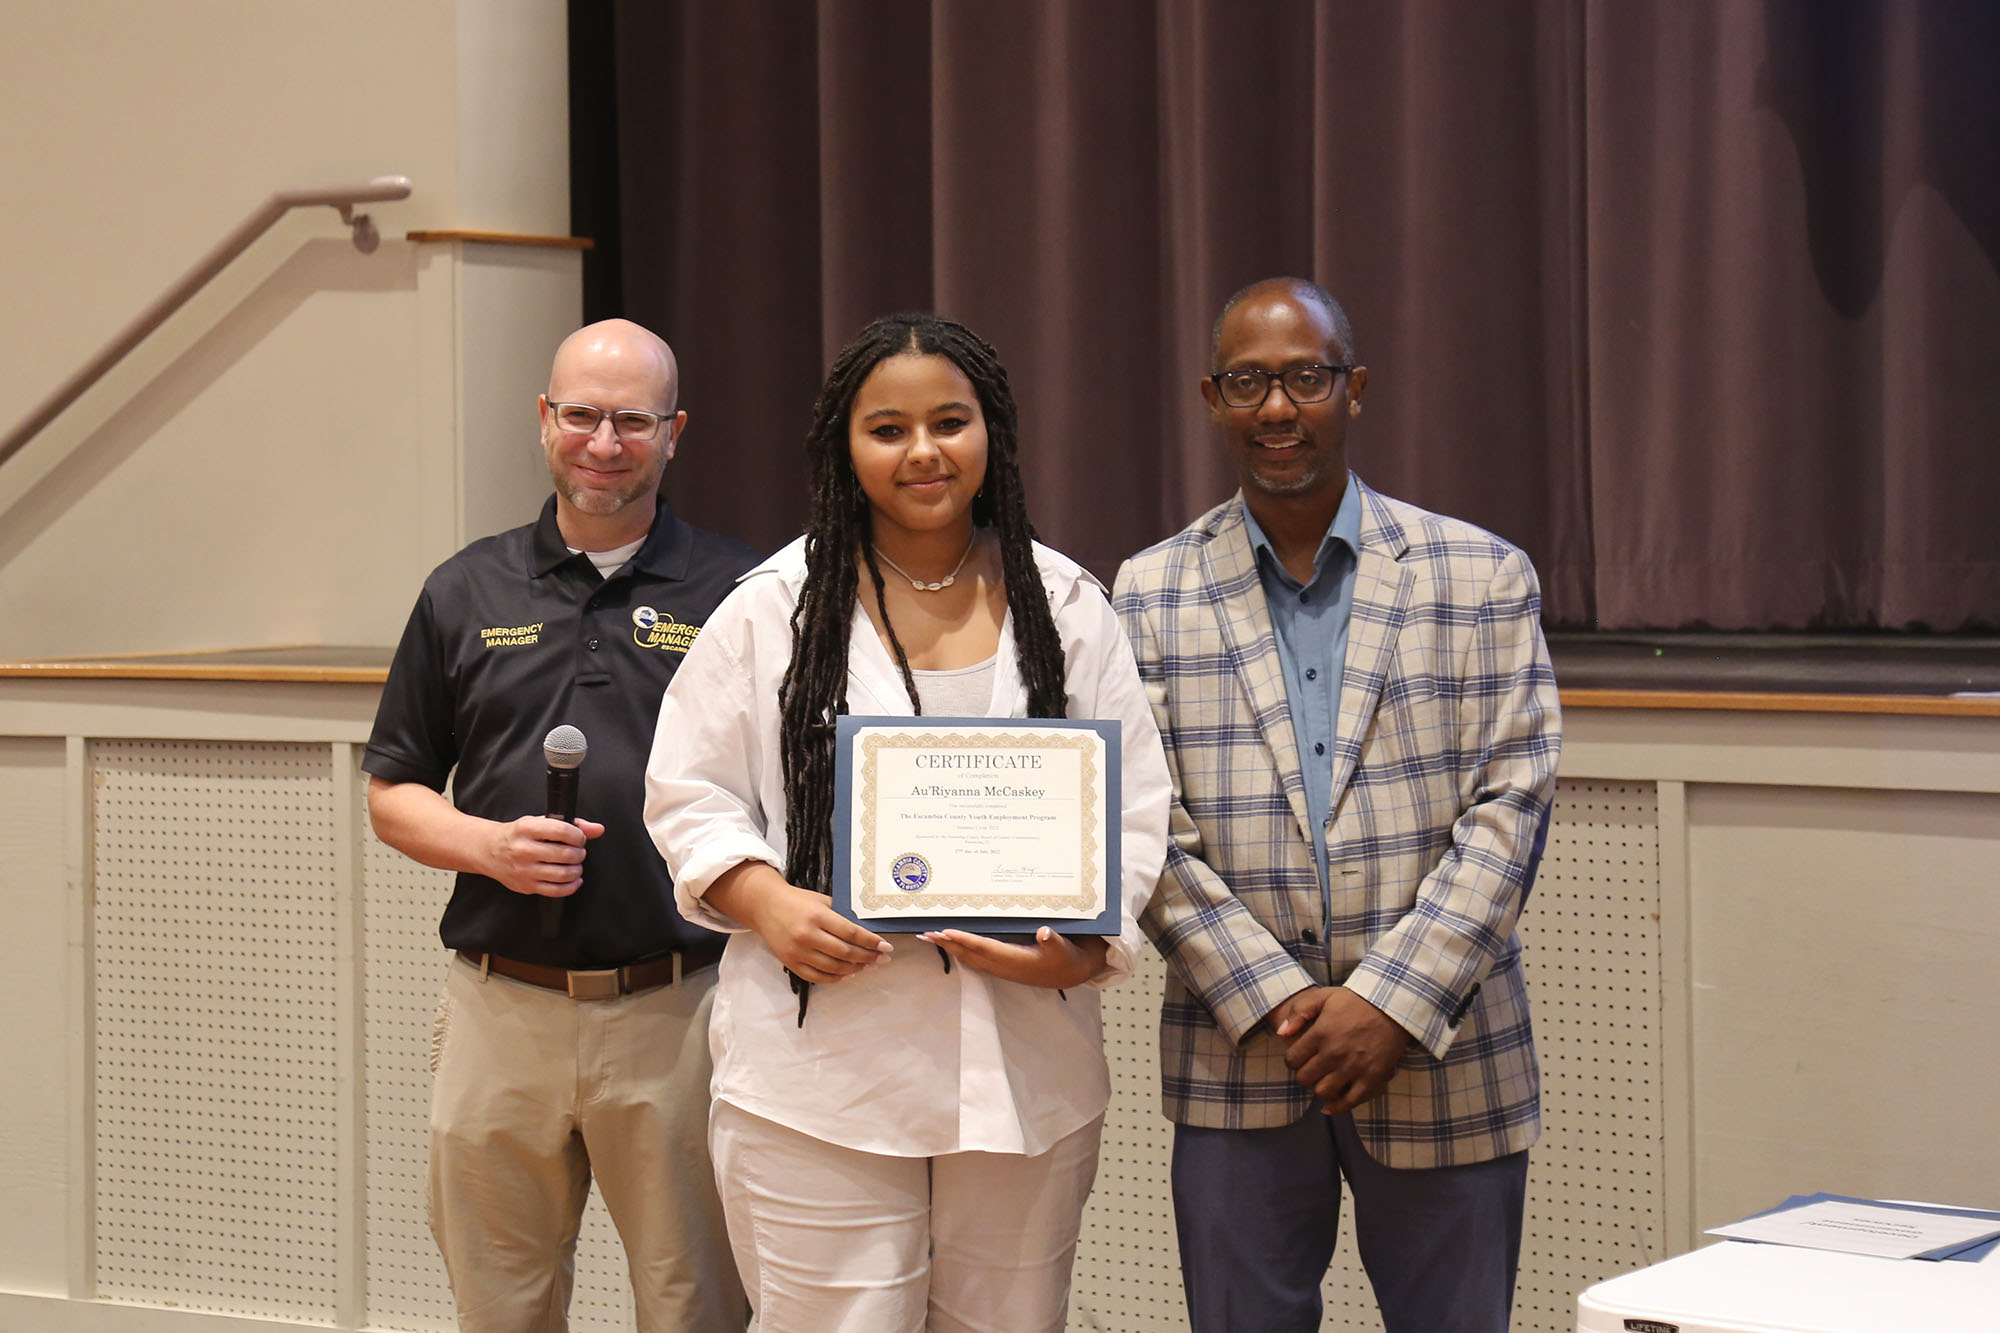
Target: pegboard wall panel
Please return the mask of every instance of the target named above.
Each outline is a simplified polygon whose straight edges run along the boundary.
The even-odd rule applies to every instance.
[[[318,1323],[334,1322],[343,1275],[336,1272],[338,1063],[354,1043],[338,1029],[337,935],[345,888],[338,884],[331,753],[325,745],[93,741],[96,1256],[101,1296]],[[1544,1073],[1545,1137],[1534,1152],[1515,1329],[1568,1333],[1580,1288],[1664,1257],[1657,805],[1651,784],[1565,783],[1524,936]],[[363,824],[362,842],[365,1327],[423,1333],[453,1328],[450,1294],[425,1221],[424,1188],[433,1017],[447,962],[435,933],[451,876],[415,864],[378,842]],[[1137,979],[1104,997],[1113,1089],[1099,1171],[1079,1247],[1069,1328],[1143,1333],[1185,1329],[1167,1175],[1171,1129],[1157,1111],[1157,1008],[1165,964],[1148,951]],[[580,1239],[571,1328],[587,1333],[633,1327],[622,1247],[594,1189]],[[1345,1235],[1326,1284],[1329,1328],[1379,1329],[1367,1284]]]
[[[1561,782],[1547,851],[1524,925],[1532,1003],[1543,1069],[1544,1135],[1532,1154],[1525,1231],[1513,1326],[1517,1333],[1567,1333],[1575,1327],[1577,1292],[1599,1280],[1664,1258],[1657,792],[1652,784]],[[1186,1329],[1167,1175],[1172,1129],[1158,1111],[1157,1011],[1166,965],[1148,949],[1136,978],[1104,996],[1105,1036],[1113,1083],[1098,1176],[1079,1246],[1068,1329],[1160,1333]],[[1380,1330],[1371,1292],[1346,1226],[1324,1289],[1327,1330]]]
[[[102,741],[89,746],[95,837],[94,935],[96,1286],[103,1297],[330,1323],[336,1305],[337,912],[330,756],[325,745]]]
[[[1665,1259],[1665,1173],[1658,793],[1653,783],[1565,782],[1559,785],[1553,828],[1524,926],[1527,972],[1542,1065],[1544,1134],[1531,1159],[1522,1281],[1517,1295],[1515,1328],[1570,1330],[1576,1322],[1576,1294],[1591,1284]]]
[[[365,1306],[370,1327],[414,1333],[448,1333],[456,1327],[448,1283],[428,1229],[425,1199],[430,1076],[428,1063],[435,1011],[448,965],[435,929],[454,876],[422,865],[385,846],[370,830],[363,835],[364,1097],[367,1261]]]
[[[367,1326],[410,1333],[447,1333],[456,1327],[448,1282],[428,1228],[425,1193],[430,1093],[429,1055],[436,1009],[450,960],[436,933],[454,876],[403,857],[363,829],[365,1086],[367,1279]],[[594,1185],[579,1238],[570,1325],[574,1333],[626,1330],[633,1326],[632,1303],[621,1244]],[[353,776],[365,791],[365,775]]]
[[[1168,1177],[1173,1127],[1159,1111],[1158,1013],[1167,968],[1162,958],[1147,945],[1134,977],[1102,995],[1104,1036],[1112,1089],[1103,1129],[1097,1178],[1085,1212],[1073,1273],[1068,1330],[1156,1333],[1187,1329]]]

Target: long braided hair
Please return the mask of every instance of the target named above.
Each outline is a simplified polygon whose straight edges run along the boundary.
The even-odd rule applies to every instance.
[[[855,554],[865,561],[877,606],[913,707],[922,711],[910,665],[886,609],[883,577],[872,549],[870,509],[851,464],[848,414],[863,382],[883,360],[904,353],[945,356],[971,381],[988,430],[985,480],[971,507],[975,528],[993,528],[997,534],[1021,677],[1029,688],[1029,717],[1065,717],[1065,661],[1047,595],[1035,566],[1018,459],[1018,416],[1006,373],[993,348],[962,324],[931,314],[896,314],[875,320],[837,354],[815,405],[806,447],[811,479],[811,511],[805,539],[806,578],[791,620],[792,658],[780,688],[782,765],[786,792],[787,880],[815,892],[830,893],[836,716],[845,713],[850,630],[859,589]],[[794,977],[803,1022],[807,983]]]

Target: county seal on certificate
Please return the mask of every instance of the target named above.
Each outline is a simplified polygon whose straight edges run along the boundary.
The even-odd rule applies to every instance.
[[[1028,933],[1045,924],[1063,933],[1113,935],[1119,933],[1120,731],[1116,721],[843,716],[837,722],[833,900],[837,911],[879,933],[910,933],[953,927],[986,934]]]

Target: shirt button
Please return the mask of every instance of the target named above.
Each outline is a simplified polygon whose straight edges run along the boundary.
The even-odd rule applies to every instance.
[[[1324,743],[1315,743],[1314,749],[1315,755],[1325,755],[1325,747]]]
[[[590,651],[597,651],[599,647],[599,639],[593,637],[588,642],[587,646]]]
[[[1315,931],[1309,927],[1301,931],[1301,938],[1304,943],[1309,944],[1313,944],[1317,943],[1317,936]]]
[[[1309,603],[1310,599],[1310,595],[1309,591],[1301,591],[1299,595],[1299,599],[1301,603]]]
[[[1317,678],[1317,672],[1316,668],[1308,668],[1305,673],[1305,679],[1309,681],[1315,681]]]

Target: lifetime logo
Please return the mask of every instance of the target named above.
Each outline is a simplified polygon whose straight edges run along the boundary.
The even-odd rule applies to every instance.
[[[1680,1325],[1657,1320],[1628,1318],[1623,1321],[1623,1326],[1627,1333],[1680,1333]]]

